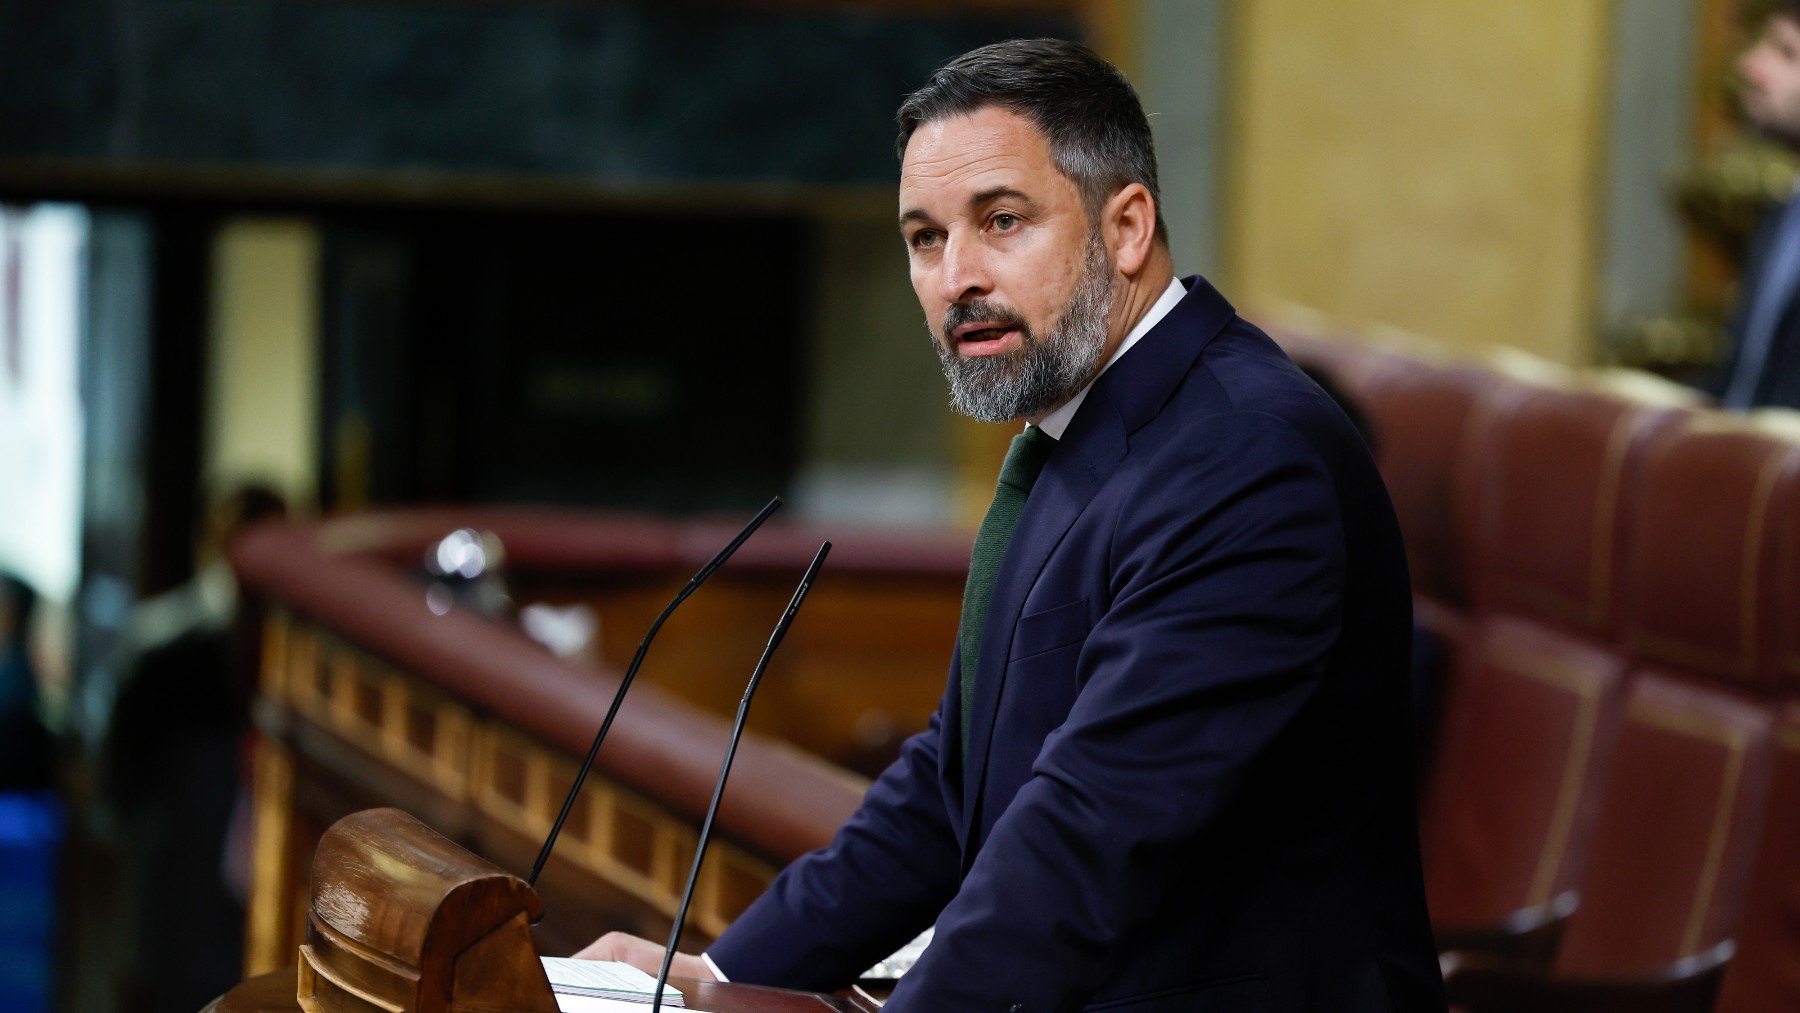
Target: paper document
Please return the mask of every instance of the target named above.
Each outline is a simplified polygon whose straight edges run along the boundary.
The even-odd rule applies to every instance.
[[[539,957],[553,991],[557,994],[560,1008],[566,1010],[596,1011],[639,1007],[650,1004],[655,986],[655,978],[624,962],[583,960],[571,958]],[[664,986],[663,1005],[667,1007],[682,1007],[684,1002],[680,992],[671,986]],[[607,1005],[563,1004],[564,998],[594,999]]]
[[[554,994],[560,1013],[643,1013],[651,1006],[648,996],[642,999],[611,999],[557,992]],[[670,1003],[665,1003],[665,1009],[672,1008]]]

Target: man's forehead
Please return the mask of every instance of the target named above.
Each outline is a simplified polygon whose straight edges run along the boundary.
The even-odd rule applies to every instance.
[[[922,123],[909,140],[902,162],[899,192],[902,212],[926,200],[962,200],[975,194],[1004,188],[1028,192],[1043,188],[1046,173],[1056,175],[1048,143],[1030,120],[1004,109],[989,107],[971,113]]]

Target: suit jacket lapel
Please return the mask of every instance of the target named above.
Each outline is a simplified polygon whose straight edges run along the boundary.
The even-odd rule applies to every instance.
[[[970,722],[970,746],[962,774],[961,838],[965,867],[974,857],[969,845],[981,818],[982,788],[1016,623],[1028,594],[1053,551],[1127,453],[1130,435],[1152,418],[1183,380],[1205,344],[1236,315],[1230,304],[1201,278],[1188,280],[1189,295],[1097,380],[1037,479],[1009,546],[988,605],[973,704],[968,714],[958,716]]]
[[[1108,405],[1084,403],[1076,419],[1088,425],[1072,424],[1040,474],[1014,532],[992,594],[986,617],[972,709],[969,715],[971,736],[967,763],[963,773],[963,835],[965,846],[980,803],[979,792],[1007,667],[1015,625],[1029,591],[1052,552],[1126,452],[1125,433],[1116,413]]]

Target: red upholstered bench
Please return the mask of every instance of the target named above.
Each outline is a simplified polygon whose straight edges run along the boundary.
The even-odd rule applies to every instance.
[[[1800,481],[1788,475],[1776,477],[1767,512],[1770,520],[1764,542],[1774,555],[1764,569],[1764,593],[1756,603],[1767,619],[1764,675],[1783,700],[1776,728],[1774,772],[1757,854],[1746,889],[1735,954],[1728,968],[1717,1008],[1720,1013],[1771,1013],[1800,1009]]]
[[[1679,423],[1678,414],[1600,393],[1518,383],[1489,394],[1466,436],[1459,492],[1473,625],[1460,647],[1444,697],[1437,755],[1421,812],[1428,893],[1442,946],[1473,947],[1543,964],[1552,955],[1556,924],[1570,909],[1619,715],[1627,659],[1615,644],[1623,522],[1634,512],[1639,466],[1648,445]]]
[[[1717,416],[1693,415],[1650,440],[1644,448],[1634,514],[1625,523],[1618,638],[1629,651],[1633,667],[1617,745],[1606,765],[1603,794],[1584,868],[1575,883],[1578,899],[1548,975],[1464,962],[1449,975],[1452,994],[1472,1009],[1709,1009],[1734,946],[1776,763],[1778,667],[1769,605],[1775,596],[1775,504],[1785,501],[1800,471],[1800,453],[1791,445]]]

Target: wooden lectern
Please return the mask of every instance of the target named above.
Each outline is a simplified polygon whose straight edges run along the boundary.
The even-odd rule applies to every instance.
[[[414,817],[395,809],[371,809],[343,818],[322,837],[314,856],[306,942],[300,947],[298,967],[249,979],[207,1007],[205,1013],[300,1009],[310,1013],[554,1013],[558,1008],[531,938],[530,925],[543,915],[542,904],[530,886],[435,833]],[[678,980],[688,1010],[713,1013],[868,1010],[862,1000],[749,986]]]

